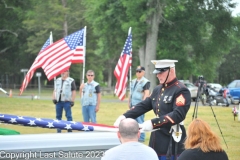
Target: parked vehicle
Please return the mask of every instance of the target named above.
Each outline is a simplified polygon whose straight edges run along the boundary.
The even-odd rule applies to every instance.
[[[206,103],[208,103],[210,105],[217,105],[226,106],[228,107],[231,103],[231,97],[227,88],[224,88],[219,91],[219,92],[214,88],[213,88],[209,85],[207,85],[206,92]]]
[[[232,98],[232,103],[235,104],[239,104],[240,98],[240,80],[236,80],[232,81],[228,86],[227,84],[227,87]]]
[[[215,83],[207,83],[207,85],[211,87],[212,88],[214,88],[217,92],[221,91],[219,90],[223,88],[221,84]]]
[[[189,82],[183,82],[185,86],[189,89],[191,96],[192,100],[195,101],[197,97],[198,87],[197,87],[191,83]]]

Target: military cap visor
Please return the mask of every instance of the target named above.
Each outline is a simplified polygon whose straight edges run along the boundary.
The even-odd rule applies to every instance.
[[[157,74],[162,73],[170,69],[170,67],[165,67],[167,68],[155,68],[155,71],[154,69],[153,74]]]

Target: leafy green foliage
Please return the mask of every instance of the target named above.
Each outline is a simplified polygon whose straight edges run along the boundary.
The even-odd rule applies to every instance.
[[[214,81],[217,76],[216,69],[218,68],[223,56],[227,54],[231,47],[230,42],[229,33],[231,32],[232,20],[230,13],[226,8],[224,2],[211,1],[213,3],[208,3],[204,1],[194,1],[174,1],[174,3],[168,2],[164,15],[166,16],[167,21],[165,21],[160,25],[159,40],[159,53],[158,58],[167,58],[178,59],[181,64],[177,63],[177,67],[179,78],[183,79],[187,79],[191,76],[195,76],[204,75],[208,81]]]
[[[86,66],[85,71],[92,68],[96,73],[96,81],[108,86],[113,86],[116,82],[113,72],[118,60],[127,36],[128,27],[132,27],[133,41],[133,62],[132,67],[134,68],[141,63],[139,53],[140,48],[146,48],[148,34],[152,32],[151,17],[158,11],[156,6],[162,6],[161,14],[158,18],[159,22],[159,28],[158,37],[156,45],[157,51],[157,59],[168,58],[180,60],[177,64],[177,75],[179,79],[193,79],[203,74],[208,81],[218,81],[225,84],[237,76],[232,75],[231,69],[236,67],[235,63],[229,63],[229,61],[237,61],[239,49],[239,32],[238,17],[232,18],[229,8],[236,6],[227,0],[214,0],[210,1],[202,0],[173,0],[169,1],[149,0],[140,0],[136,1],[122,0],[103,0],[99,1],[93,0],[29,0],[6,0],[0,2],[0,69],[0,77],[9,76],[10,83],[21,83],[23,76],[19,69],[24,68],[30,68],[39,51],[52,30],[54,42],[62,38],[67,35],[87,26]],[[77,83],[81,83],[83,66],[82,64],[73,64],[71,67],[71,76],[75,79]],[[149,51],[145,51],[143,59],[147,61],[156,57]],[[152,66],[149,61],[142,65]],[[44,82],[47,78],[42,73]],[[224,68],[226,62],[229,67]],[[36,83],[34,78],[31,83]],[[43,72],[41,68],[37,71]],[[54,82],[48,82],[49,85]]]

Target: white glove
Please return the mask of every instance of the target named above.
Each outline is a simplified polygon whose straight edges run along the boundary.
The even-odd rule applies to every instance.
[[[140,132],[144,132],[151,131],[153,130],[153,126],[151,120],[146,120],[148,121],[143,122],[145,123],[139,124],[139,128],[141,128]]]
[[[117,127],[119,127],[120,122],[124,119],[125,119],[127,118],[123,115],[121,115],[121,117],[120,115],[114,123],[114,126]]]

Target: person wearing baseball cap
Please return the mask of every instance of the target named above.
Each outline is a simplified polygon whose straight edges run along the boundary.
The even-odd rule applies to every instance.
[[[136,69],[136,79],[133,79],[130,86],[131,92],[131,94],[129,100],[129,107],[130,109],[134,108],[134,106],[144,100],[149,96],[150,82],[149,80],[144,77],[145,72],[145,68],[142,66],[138,66]],[[143,114],[136,118],[136,121],[140,124],[142,124],[144,121],[144,117],[145,115]],[[145,140],[145,133],[141,133],[138,141],[140,142],[144,142]]]
[[[152,60],[151,62],[154,64],[155,68],[153,72],[157,77],[159,81],[159,85],[155,87],[153,91],[150,96],[143,101],[139,103],[132,109],[128,111],[122,115],[118,117],[113,126],[118,126],[120,121],[126,118],[135,118],[151,110],[153,110],[156,117],[146,121],[145,120],[143,124],[139,124],[142,133],[150,130],[151,134],[149,142],[149,146],[155,150],[158,155],[160,160],[171,159],[176,159],[181,153],[184,149],[184,141],[186,137],[186,131],[183,122],[190,107],[191,101],[190,91],[186,87],[186,86],[177,79],[176,74],[175,67],[175,63],[179,61],[176,60],[165,59],[161,60]]]

